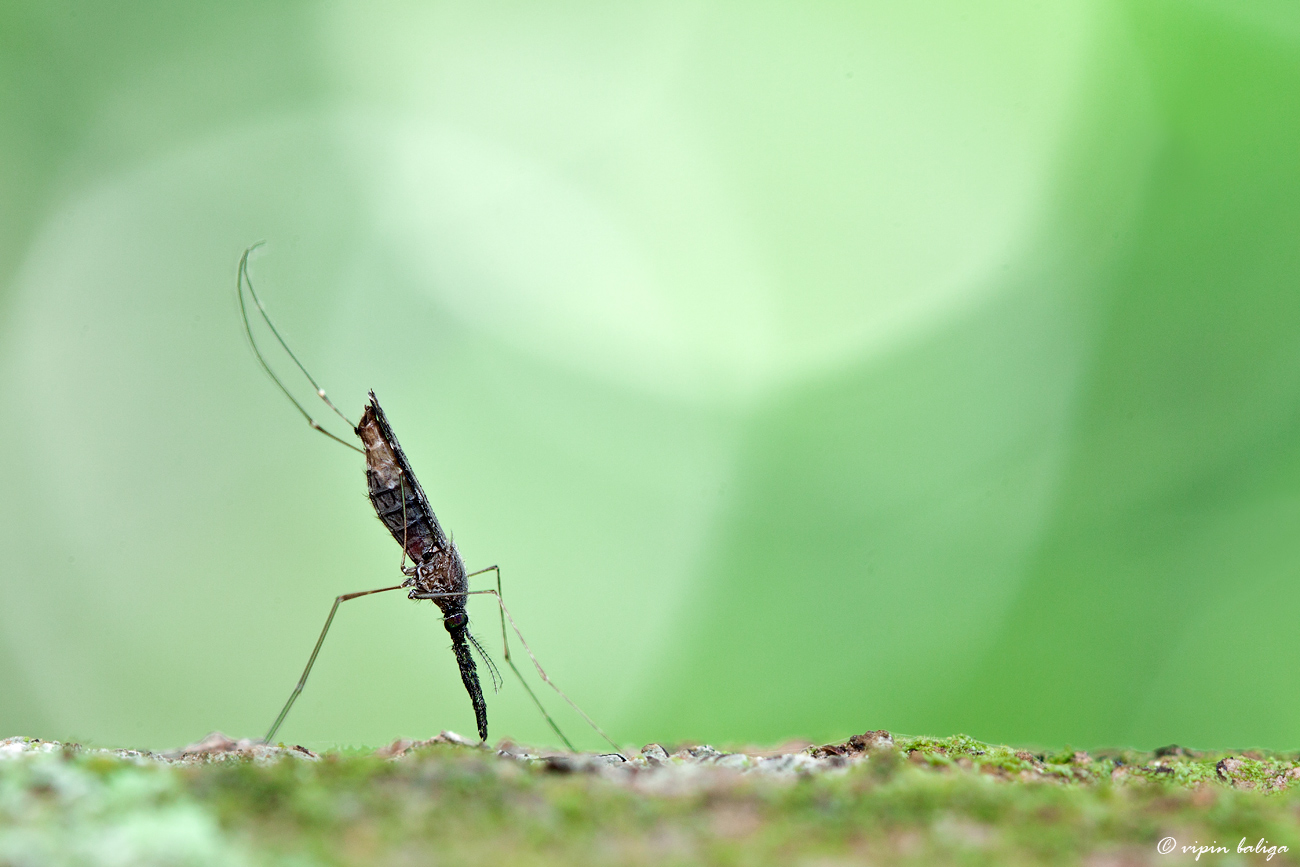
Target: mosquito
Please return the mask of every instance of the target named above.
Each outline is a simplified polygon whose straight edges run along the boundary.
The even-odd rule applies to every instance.
[[[237,293],[245,332],[259,364],[312,428],[332,440],[365,456],[369,497],[381,522],[402,548],[401,571],[406,580],[397,585],[337,595],[301,676],[263,740],[270,743],[303,689],[341,602],[406,588],[411,600],[431,600],[440,608],[462,681],[471,701],[481,742],[486,742],[488,731],[487,709],[472,651],[483,660],[496,690],[503,685],[497,669],[477,638],[470,631],[466,604],[470,595],[489,595],[495,599],[500,613],[503,657],[553,731],[570,751],[576,751],[516,666],[510,651],[507,623],[521,643],[542,681],[556,691],[598,734],[617,749],[617,744],[547,675],[503,601],[500,569],[496,564],[469,574],[455,545],[441,527],[373,391],[369,392],[359,423],[354,425],[333,403],[276,329],[253,285],[248,269],[248,257],[261,243],[245,249],[238,266]],[[361,448],[327,430],[309,413],[274,372],[254,337],[245,290],[268,329],[329,410],[347,424],[361,441]],[[492,572],[496,578],[496,589],[469,590],[469,578]]]

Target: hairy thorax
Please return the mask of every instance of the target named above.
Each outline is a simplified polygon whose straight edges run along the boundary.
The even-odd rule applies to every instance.
[[[406,569],[407,581],[412,587],[410,597],[415,598],[428,598],[432,594],[464,594],[468,588],[465,567],[453,543],[449,543],[448,550],[435,552],[426,560]],[[443,609],[464,607],[464,595],[447,597],[432,597]]]

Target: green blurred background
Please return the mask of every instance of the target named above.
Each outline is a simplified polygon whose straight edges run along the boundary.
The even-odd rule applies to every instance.
[[[334,594],[394,583],[399,555],[366,501],[360,457],[311,433],[258,369],[241,332],[233,280],[242,248],[264,238],[251,267],[271,311],[305,362],[351,416],[375,388],[440,516],[472,568],[501,563],[511,608],[548,670],[620,741],[829,739],[876,727],[1022,743],[1297,747],[1300,738],[1300,10],[1290,0],[852,4],[7,3],[0,7],[0,402],[9,416],[0,474],[0,732],[162,749],[216,730],[260,736],[294,683]],[[310,745],[375,743],[474,727],[436,611],[389,594],[347,604],[282,738]],[[514,682],[489,700],[493,737],[553,740]],[[495,650],[493,609],[481,600],[470,611]],[[571,713],[560,721],[582,746],[599,743]]]

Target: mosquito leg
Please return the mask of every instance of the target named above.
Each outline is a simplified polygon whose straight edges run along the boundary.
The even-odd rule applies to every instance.
[[[401,561],[399,565],[399,570],[405,574],[405,565],[407,553],[408,537],[409,526],[407,518],[406,499],[406,495],[404,479],[399,477],[399,482],[400,488],[399,493],[402,503],[402,517],[403,527],[402,552]]]
[[[263,739],[263,743],[269,743],[284,720],[303,688],[313,666],[340,603],[361,597],[394,590],[401,589],[405,585],[396,585],[383,588],[341,595],[336,598],[300,679],[288,699],[282,710],[275,720],[267,734]]]
[[[571,752],[576,752],[576,749],[555,722],[519,670],[511,656],[509,647],[505,616],[501,613],[501,625],[503,644],[503,655],[504,659],[537,708],[539,712],[559,738]],[[500,572],[499,567],[493,566],[473,573],[466,577],[471,577],[488,572],[496,572],[499,588],[500,584]]]
[[[351,428],[356,428],[337,408],[288,346],[270,319],[260,298],[257,294],[248,271],[248,258],[251,252],[259,247],[260,243],[245,250],[240,260],[237,276],[237,290],[240,309],[247,337],[260,365],[309,424],[311,428],[352,450],[364,453],[362,449],[326,430],[297,400],[270,367],[254,337],[245,300],[245,285],[261,317],[281,346],[312,385],[320,399]]]
[[[458,593],[430,594],[426,597],[421,594],[420,598],[433,598],[438,596],[459,597],[470,595],[491,595],[495,597],[501,612],[504,652],[504,657],[552,727],[570,750],[576,750],[547,713],[534,693],[528,686],[511,658],[505,625],[507,621],[527,653],[542,680],[560,695],[588,724],[597,733],[617,750],[619,746],[562,690],[552,681],[543,668],[502,600],[500,589],[500,571],[498,567],[493,566],[471,574],[476,575],[492,571],[496,572],[498,588]]]

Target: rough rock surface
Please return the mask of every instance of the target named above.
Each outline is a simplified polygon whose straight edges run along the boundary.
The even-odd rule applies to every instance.
[[[983,743],[962,735],[938,739],[869,731],[837,743],[762,749],[653,744],[620,753],[558,753],[502,742],[492,749],[450,732],[424,741],[399,740],[379,750],[314,753],[302,747],[233,739],[217,733],[174,751],[103,750],[30,738],[0,740],[0,866],[157,864],[232,867],[432,863],[574,865],[742,864],[761,865],[873,863],[995,865],[1038,864],[1161,865],[1232,853],[1223,863],[1293,863],[1300,839],[1300,756],[1256,751],[1204,752],[1173,746],[1153,751],[1033,751]]]

